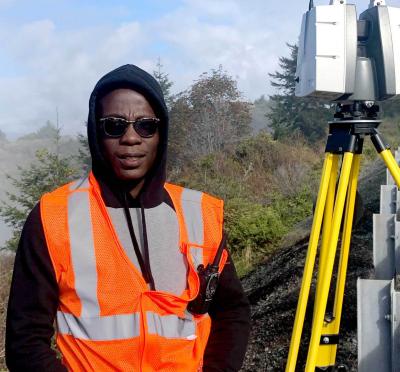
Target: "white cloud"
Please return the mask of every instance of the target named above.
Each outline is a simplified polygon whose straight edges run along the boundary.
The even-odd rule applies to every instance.
[[[279,56],[287,54],[286,41],[295,42],[301,18],[301,11],[298,15],[299,22],[293,22],[292,13],[297,9],[287,9],[283,12],[279,5],[263,1],[253,1],[245,3],[237,0],[225,0],[217,2],[213,1],[187,0],[184,6],[176,11],[167,15],[155,25],[160,36],[184,57],[180,63],[176,64],[171,56],[166,66],[179,90],[184,88],[180,78],[185,70],[185,77],[190,76],[192,81],[202,72],[221,65],[233,76],[238,78],[239,87],[249,99],[255,99],[262,94],[271,93],[269,82],[268,73],[276,70]]]
[[[49,120],[55,121],[57,107],[60,114],[60,122],[65,132],[72,133],[84,130],[84,125],[87,115],[87,105],[90,92],[96,82],[102,75],[121,64],[132,62],[133,57],[139,65],[143,61],[148,62],[142,55],[141,51],[146,40],[146,36],[142,33],[140,25],[135,22],[124,24],[113,29],[97,28],[65,32],[58,31],[53,22],[49,20],[42,20],[24,25],[20,30],[10,30],[9,33],[1,32],[0,41],[4,41],[6,51],[12,55],[15,62],[25,73],[16,77],[0,77],[0,101],[3,108],[0,112],[0,128],[7,133],[20,133],[35,130]],[[7,42],[13,34],[12,43]]]
[[[0,40],[3,55],[13,62],[15,74],[0,76],[0,129],[7,133],[20,133],[37,129],[49,119],[54,121],[57,106],[60,114],[60,121],[66,132],[73,133],[84,130],[89,95],[96,81],[105,73],[122,64],[133,63],[150,72],[154,69],[159,56],[174,85],[174,93],[186,89],[202,73],[220,65],[238,80],[238,86],[246,98],[253,99],[272,92],[267,74],[278,69],[278,56],[287,55],[289,51],[284,43],[296,41],[302,15],[308,2],[291,1],[284,3],[261,0],[252,0],[245,2],[241,0],[184,0],[179,7],[155,19],[128,22],[114,26],[110,23],[71,29],[65,28],[49,17],[20,25],[0,25]]]

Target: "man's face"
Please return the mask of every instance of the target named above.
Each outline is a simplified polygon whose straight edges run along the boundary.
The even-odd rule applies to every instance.
[[[125,132],[120,138],[109,138],[103,135],[102,145],[105,157],[111,165],[117,177],[122,180],[129,181],[137,181],[144,180],[146,175],[153,165],[157,156],[157,150],[159,142],[159,134],[158,129],[152,138],[142,138],[135,130],[131,124]],[[102,98],[100,102],[101,108],[101,118],[111,117],[122,118],[131,121],[143,118],[152,118],[156,117],[152,108],[144,96],[135,91],[128,89],[118,89],[112,91]]]

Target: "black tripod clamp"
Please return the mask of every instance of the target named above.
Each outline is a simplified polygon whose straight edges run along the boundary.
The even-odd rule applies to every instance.
[[[217,287],[219,278],[219,274],[218,270],[223,250],[226,245],[226,235],[224,232],[215,256],[213,262],[206,267],[202,264],[197,267],[200,284],[199,292],[196,298],[189,302],[187,309],[193,314],[199,315],[207,313],[212,300],[215,294]]]
[[[356,101],[350,104],[337,104],[334,120],[329,122],[329,132],[325,152],[337,154],[342,154],[346,152],[350,152],[356,154],[362,154],[363,141],[365,136],[370,136],[373,144],[379,154],[390,147],[384,139],[377,129],[381,122],[378,118],[379,106],[375,104],[368,105],[364,102]]]

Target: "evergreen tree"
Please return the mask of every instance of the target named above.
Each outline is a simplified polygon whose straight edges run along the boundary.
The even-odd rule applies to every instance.
[[[56,144],[56,152],[51,152],[46,149],[41,149],[36,152],[35,161],[25,168],[19,167],[20,175],[18,179],[7,175],[14,187],[15,192],[7,192],[8,202],[4,202],[0,209],[0,215],[8,225],[13,228],[13,234],[11,239],[6,242],[3,249],[16,250],[22,229],[28,214],[33,208],[44,193],[52,191],[57,187],[70,181],[77,177],[77,171],[72,167],[70,158],[62,157],[59,153],[60,131],[57,127],[55,140]]]
[[[170,90],[173,84],[174,83],[169,80],[168,74],[166,74],[163,70],[163,66],[161,62],[160,58],[159,58],[156,66],[157,68],[153,73],[154,78],[157,80],[161,87],[165,100],[167,106],[170,111],[173,101],[173,97]]]
[[[278,93],[270,97],[271,103],[271,109],[267,116],[270,121],[270,125],[273,130],[275,139],[282,138],[299,131],[310,143],[320,140],[326,136],[328,126],[327,121],[333,117],[328,102],[316,98],[308,97],[295,97],[295,77],[297,60],[298,46],[287,44],[290,50],[290,57],[280,57],[279,64],[281,70],[269,75],[272,79],[270,84],[277,89]]]
[[[92,162],[87,136],[80,133],[77,135],[77,139],[80,145],[80,147],[78,151],[78,155],[74,157],[82,168],[81,175],[84,176],[88,174],[91,168]]]

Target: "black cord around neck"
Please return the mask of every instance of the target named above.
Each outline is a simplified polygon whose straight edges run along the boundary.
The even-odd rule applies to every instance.
[[[137,241],[134,231],[131,217],[129,209],[127,197],[126,193],[123,193],[124,209],[125,216],[127,221],[129,233],[130,233],[131,239],[138,262],[144,279],[149,285],[151,290],[155,290],[154,280],[151,273],[149,262],[149,257],[147,237],[146,227],[145,223],[143,206],[141,207],[142,211],[142,217],[144,241],[145,258],[147,262],[144,260]]]
[[[149,249],[148,243],[147,232],[145,217],[145,212],[143,207],[141,203],[142,229],[143,227],[143,243],[144,247],[145,263],[146,263],[148,276],[150,287],[153,290],[155,290],[155,286],[154,279],[152,275],[150,266]]]

